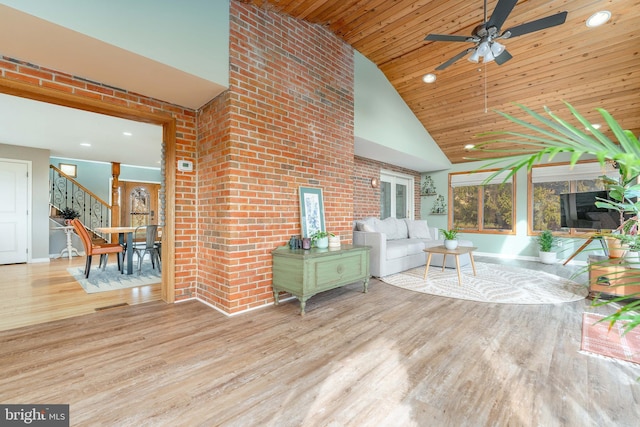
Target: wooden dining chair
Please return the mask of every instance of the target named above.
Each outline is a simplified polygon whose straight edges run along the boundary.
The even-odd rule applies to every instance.
[[[77,219],[73,219],[71,222],[75,231],[80,237],[84,246],[86,255],[85,273],[85,278],[89,278],[90,271],[93,255],[100,255],[100,262],[99,267],[106,268],[108,261],[108,255],[112,253],[116,253],[118,264],[118,269],[122,274],[124,248],[119,243],[97,243],[92,240],[90,235],[83,223]]]

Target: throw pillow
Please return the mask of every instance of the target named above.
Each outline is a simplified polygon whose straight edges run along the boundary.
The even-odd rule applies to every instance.
[[[365,222],[363,221],[356,221],[356,229],[357,231],[370,232],[374,232],[375,230],[374,228]]]
[[[407,225],[408,229],[409,238],[416,239],[431,239],[431,237],[427,222],[426,220],[406,220]]]

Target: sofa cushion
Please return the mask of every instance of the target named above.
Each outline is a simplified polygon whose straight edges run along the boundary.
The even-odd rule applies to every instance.
[[[427,222],[426,220],[411,220],[405,219],[406,224],[408,229],[408,235],[410,239],[431,239],[431,237]]]
[[[413,255],[421,253],[425,247],[425,243],[423,240],[415,239],[395,239],[387,242],[386,259],[391,260]]]
[[[397,239],[395,240],[387,241],[386,250],[386,259],[391,260],[401,258],[407,256],[408,252],[408,248],[405,240],[401,240]]]
[[[408,238],[408,232],[405,221],[390,217],[383,220],[376,219],[374,227],[377,232],[385,233],[387,240],[405,239]]]

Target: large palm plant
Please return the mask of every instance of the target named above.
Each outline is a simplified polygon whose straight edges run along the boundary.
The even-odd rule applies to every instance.
[[[616,120],[604,109],[597,110],[604,119],[616,140],[612,140],[594,126],[569,103],[565,103],[577,123],[573,124],[563,119],[545,107],[546,117],[522,105],[517,106],[529,116],[527,120],[518,118],[507,113],[497,112],[507,119],[520,125],[530,132],[499,131],[482,134],[496,136],[491,140],[477,145],[475,149],[499,153],[510,152],[508,156],[489,160],[485,167],[498,165],[500,169],[493,174],[488,180],[508,170],[507,179],[523,168],[531,169],[533,165],[545,160],[550,161],[559,153],[568,153],[571,158],[570,163],[572,167],[584,155],[594,156],[603,166],[608,162],[615,164],[619,170],[621,177],[619,182],[610,180],[605,181],[611,200],[602,200],[595,202],[597,206],[615,210],[628,217],[632,218],[620,227],[626,231],[637,227],[640,210],[640,186],[637,179],[640,174],[640,143],[631,131],[623,130]],[[640,324],[640,315],[637,311],[640,307],[640,299],[622,306],[616,313],[603,319],[613,325],[616,321],[623,320],[628,322],[625,328],[625,333]],[[506,144],[519,146],[515,155],[513,149],[492,149],[496,144]],[[629,299],[625,296],[594,304],[603,304]],[[637,284],[640,285],[640,276]]]

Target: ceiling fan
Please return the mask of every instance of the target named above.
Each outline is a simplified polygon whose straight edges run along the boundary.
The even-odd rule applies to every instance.
[[[562,24],[566,21],[567,11],[562,12],[510,28],[500,34],[501,28],[516,4],[518,0],[499,0],[489,20],[487,20],[487,0],[484,0],[484,21],[474,29],[470,37],[455,35],[430,34],[425,37],[425,41],[473,42],[476,46],[466,49],[436,68],[442,71],[469,53],[473,52],[468,61],[477,63],[482,56],[484,63],[494,61],[500,65],[511,59],[512,55],[506,50],[505,46],[497,42],[498,39],[506,39],[519,36]]]

